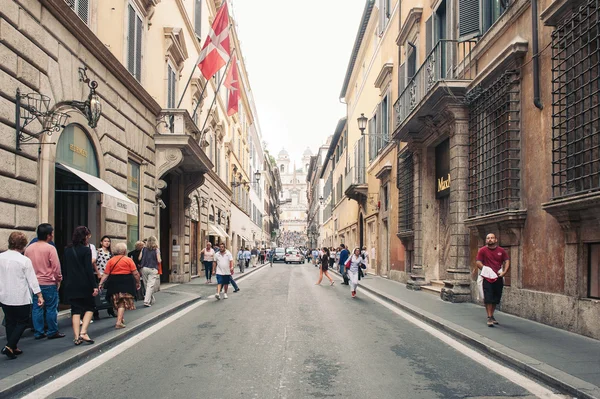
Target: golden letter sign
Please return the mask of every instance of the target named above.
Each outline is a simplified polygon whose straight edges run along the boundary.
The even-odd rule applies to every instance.
[[[70,144],[69,146],[70,150],[82,156],[87,158],[87,152],[86,150],[76,146],[74,144]]]
[[[441,192],[450,188],[451,181],[450,174],[449,175],[448,173],[447,178],[441,177],[437,179],[437,191],[438,193]]]

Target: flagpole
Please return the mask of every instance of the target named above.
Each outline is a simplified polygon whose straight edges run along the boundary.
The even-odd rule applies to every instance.
[[[227,73],[226,72],[232,58],[233,57],[230,57],[225,67],[225,72],[221,78],[215,92],[215,95],[207,113],[202,129],[200,129],[201,137],[200,141],[203,141],[202,140],[204,136],[204,129],[206,126],[208,119],[211,110],[215,104],[219,93],[220,88],[225,77]],[[192,116],[192,120],[193,120],[196,114],[198,108],[200,104],[200,102],[198,102]]]

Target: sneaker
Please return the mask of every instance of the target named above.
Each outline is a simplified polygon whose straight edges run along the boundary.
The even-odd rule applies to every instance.
[[[233,291],[234,293],[240,291],[240,289],[238,288]]]
[[[228,299],[228,297],[227,293],[223,293],[223,297],[224,299]]]
[[[494,323],[493,324],[493,319],[492,317],[488,317],[487,320],[487,326],[489,327],[493,327]]]
[[[215,293],[215,298],[218,300],[222,299],[220,298],[220,294],[218,292],[216,295]]]
[[[355,298],[356,296],[356,291],[352,291],[352,298]]]
[[[492,316],[491,318],[492,322],[494,325],[498,325],[499,324],[497,320]]]

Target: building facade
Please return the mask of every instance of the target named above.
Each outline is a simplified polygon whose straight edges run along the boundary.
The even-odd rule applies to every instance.
[[[307,148],[303,154],[300,167],[290,160],[289,155],[285,149],[282,149],[278,155],[276,162],[282,184],[282,191],[280,199],[281,218],[280,222],[281,232],[280,241],[279,245],[287,247],[295,247],[306,246],[307,242],[307,213],[308,207],[306,178],[310,164],[310,159],[313,153]]]

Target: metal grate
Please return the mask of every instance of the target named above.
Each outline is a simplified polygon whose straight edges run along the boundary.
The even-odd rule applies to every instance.
[[[600,184],[600,42],[599,27],[600,23],[599,0],[589,1],[568,17],[552,32],[553,110],[553,121],[552,194],[554,199],[600,190]]]
[[[467,94],[470,112],[469,124],[469,216],[477,216],[519,207],[520,191],[520,131],[519,127],[520,107],[520,81],[517,71],[508,71],[487,88],[477,87]]]
[[[412,153],[405,148],[401,152],[398,157],[397,178],[397,186],[399,190],[399,232],[413,231],[413,211],[414,197],[413,188],[414,170]]]

